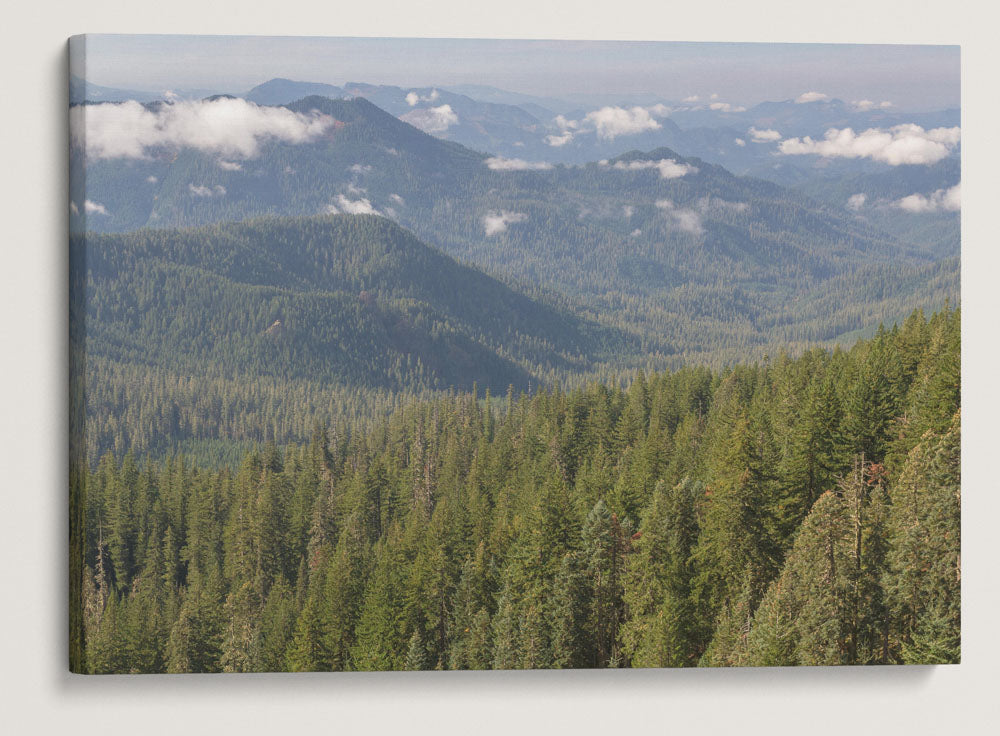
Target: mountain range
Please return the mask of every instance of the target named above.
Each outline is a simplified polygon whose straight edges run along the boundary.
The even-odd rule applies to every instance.
[[[371,102],[375,92],[348,84],[345,97],[315,95],[258,109],[266,125],[300,125],[302,134],[278,133],[254,139],[243,152],[221,149],[240,133],[225,127],[219,142],[203,129],[189,146],[170,139],[116,155],[90,155],[78,144],[70,152],[79,175],[71,181],[72,225],[94,290],[87,314],[88,357],[101,376],[99,393],[122,381],[168,382],[190,375],[207,395],[229,380],[237,393],[276,382],[299,382],[314,415],[324,392],[354,392],[361,404],[350,409],[369,416],[386,392],[402,396],[459,388],[528,390],[532,384],[608,381],[631,371],[698,363],[719,366],[819,345],[845,344],[919,308],[934,309],[959,295],[958,215],[950,211],[905,212],[891,204],[915,190],[941,193],[961,176],[954,156],[924,167],[860,167],[827,177],[811,176],[793,186],[733,173],[721,165],[665,147],[629,150],[586,164],[540,162],[488,154],[426,132]],[[187,110],[161,101],[144,103],[143,111],[188,136],[192,126],[173,117]],[[254,91],[261,104],[297,91],[278,82]],[[225,95],[191,105],[246,105]],[[304,428],[286,427],[274,438],[303,437]],[[86,117],[106,108],[76,107]],[[99,145],[123,146],[121,136]]]

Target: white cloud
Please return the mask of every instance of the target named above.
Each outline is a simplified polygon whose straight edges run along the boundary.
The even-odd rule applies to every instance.
[[[553,119],[556,125],[559,129],[564,131],[567,130],[577,129],[579,125],[579,121],[568,119],[560,113]]]
[[[704,214],[711,212],[720,213],[720,212],[737,213],[743,213],[749,210],[749,204],[745,202],[734,202],[707,195],[698,199],[695,206],[698,211]]]
[[[846,208],[853,211],[859,211],[866,204],[867,196],[863,193],[857,193],[849,197],[846,204]]]
[[[670,199],[662,199],[655,202],[657,207],[665,212],[669,218],[672,226],[677,229],[695,235],[701,235],[704,231],[699,213],[691,209],[677,207]]]
[[[798,104],[827,100],[830,97],[826,94],[814,91],[810,91],[802,94],[794,101]]]
[[[927,196],[920,194],[913,194],[896,201],[894,204],[905,211],[913,213],[920,213],[944,211],[956,212],[961,210],[961,182],[948,189],[940,189]]]
[[[346,214],[358,215],[365,214],[372,214],[377,215],[381,214],[372,205],[368,198],[361,198],[353,201],[341,194],[337,196],[336,204],[340,211]]]
[[[636,106],[628,109],[620,107],[612,107],[608,106],[591,112],[586,115],[585,120],[594,126],[598,137],[603,139],[612,140],[619,136],[637,134],[662,128],[661,124],[655,120],[646,108]]]
[[[356,163],[349,167],[349,170],[353,173],[357,174],[368,173],[372,171],[373,167],[371,165],[367,165]]]
[[[669,116],[671,112],[671,108],[661,103],[656,104],[647,108],[647,109],[651,114],[657,117],[665,117]]]
[[[350,182],[347,186],[348,193],[358,195],[366,194],[368,189],[361,187],[357,186]]]
[[[626,219],[631,218],[635,212],[635,208],[630,205],[624,205],[623,208],[624,215]]]
[[[697,95],[692,95],[687,97],[682,100],[685,103],[697,103],[701,98]]]
[[[860,111],[866,111],[874,109],[887,109],[893,106],[893,103],[889,101],[884,101],[877,103],[870,100],[865,99],[858,101],[854,101],[851,103],[854,108]]]
[[[74,215],[79,215],[79,209],[75,202],[71,201],[70,201],[69,205],[71,213]]]
[[[780,144],[780,152],[790,155],[814,154],[826,157],[868,158],[894,166],[904,164],[933,164],[943,159],[958,145],[961,135],[960,127],[926,130],[915,124],[904,124],[885,129],[869,129],[857,135],[851,128],[827,130],[823,140],[814,140],[810,137],[787,139]]]
[[[545,162],[530,162],[517,158],[510,159],[502,157],[490,157],[485,160],[485,164],[489,169],[497,171],[517,171],[540,170],[547,170],[553,168],[552,164]]]
[[[222,185],[216,185],[212,187],[190,183],[189,186],[189,192],[194,196],[202,198],[208,198],[216,196],[226,196],[227,190]]]
[[[740,138],[735,138],[737,139],[734,139],[735,144],[741,147],[745,147],[746,143],[746,141]]]
[[[508,225],[523,222],[527,220],[527,214],[502,210],[499,212],[490,212],[482,217],[482,223],[484,227],[485,234],[489,236],[506,231]]]
[[[413,91],[408,92],[405,98],[408,105],[412,107],[416,106],[420,102],[431,102],[436,101],[439,97],[439,93],[435,88],[430,94],[423,96],[419,95],[417,92]]]
[[[780,140],[782,136],[781,133],[773,129],[767,129],[759,130],[754,127],[750,127],[748,133],[754,142],[771,142]]]
[[[729,113],[732,112],[743,112],[747,110],[744,106],[735,106],[730,103],[724,102],[714,102],[709,105],[710,110]]]
[[[107,216],[108,213],[104,205],[87,199],[84,203],[84,209],[86,214],[94,214]]]
[[[226,171],[238,171],[242,170],[242,165],[237,162],[231,162],[220,159],[216,162],[220,168]]]
[[[404,199],[399,195],[395,193],[390,194],[390,199],[398,204],[402,205],[405,204]]]
[[[551,134],[545,137],[544,141],[547,144],[554,147],[559,147],[564,145],[573,139],[573,133],[570,131],[566,131],[559,135]]]
[[[175,100],[180,96],[171,90],[165,90],[163,93],[163,97],[168,100]]]
[[[152,184],[154,184],[158,182],[158,178],[155,176],[151,175],[146,178],[146,182]]]
[[[632,231],[630,235],[633,237],[637,237],[641,235],[642,233],[641,229],[636,228]]]
[[[450,105],[446,104],[436,107],[417,109],[400,116],[400,119],[429,134],[442,133],[459,122],[459,118]]]
[[[632,170],[657,169],[661,177],[665,179],[673,179],[682,177],[690,173],[697,173],[697,168],[685,163],[680,163],[672,159],[662,159],[657,161],[647,160],[642,160],[626,162],[619,161],[614,164],[613,168],[621,170]]]
[[[79,147],[85,147],[88,158],[146,158],[150,149],[161,147],[183,148],[187,147],[231,157],[252,158],[258,155],[262,143],[271,139],[293,144],[307,143],[321,136],[334,122],[332,117],[314,111],[308,114],[297,113],[282,107],[262,107],[242,99],[221,98],[210,101],[197,101],[162,104],[149,110],[136,101],[72,107],[70,111],[71,140]]]

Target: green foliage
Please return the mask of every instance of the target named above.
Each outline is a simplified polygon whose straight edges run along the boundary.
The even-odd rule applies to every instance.
[[[959,313],[948,310],[927,320],[921,314],[846,351],[822,351],[714,372],[699,367],[644,375],[625,387],[595,383],[567,391],[546,389],[501,400],[460,394],[410,403],[383,421],[340,429],[312,426],[305,444],[257,446],[236,465],[208,469],[179,456],[158,460],[106,454],[94,467],[75,467],[73,495],[80,500],[79,629],[86,672],[536,668],[952,662],[960,657],[960,429],[957,381]]]

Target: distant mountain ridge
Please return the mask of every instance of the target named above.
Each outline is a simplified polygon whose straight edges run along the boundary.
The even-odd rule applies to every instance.
[[[185,230],[144,230],[121,235],[88,236],[86,244],[88,277],[93,285],[88,307],[88,356],[128,363],[140,363],[198,375],[204,371],[267,376],[398,390],[455,387],[469,391],[474,383],[500,393],[510,384],[522,390],[537,370],[584,368],[605,349],[624,349],[616,331],[587,324],[565,312],[537,302],[426,245],[384,217],[339,215],[315,218],[270,218]]]

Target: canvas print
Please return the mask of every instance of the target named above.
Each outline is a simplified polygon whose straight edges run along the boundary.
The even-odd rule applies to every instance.
[[[849,665],[955,663],[960,661],[960,49],[952,46],[909,46],[87,35],[70,40],[70,438],[69,655],[74,673],[143,673]]]

